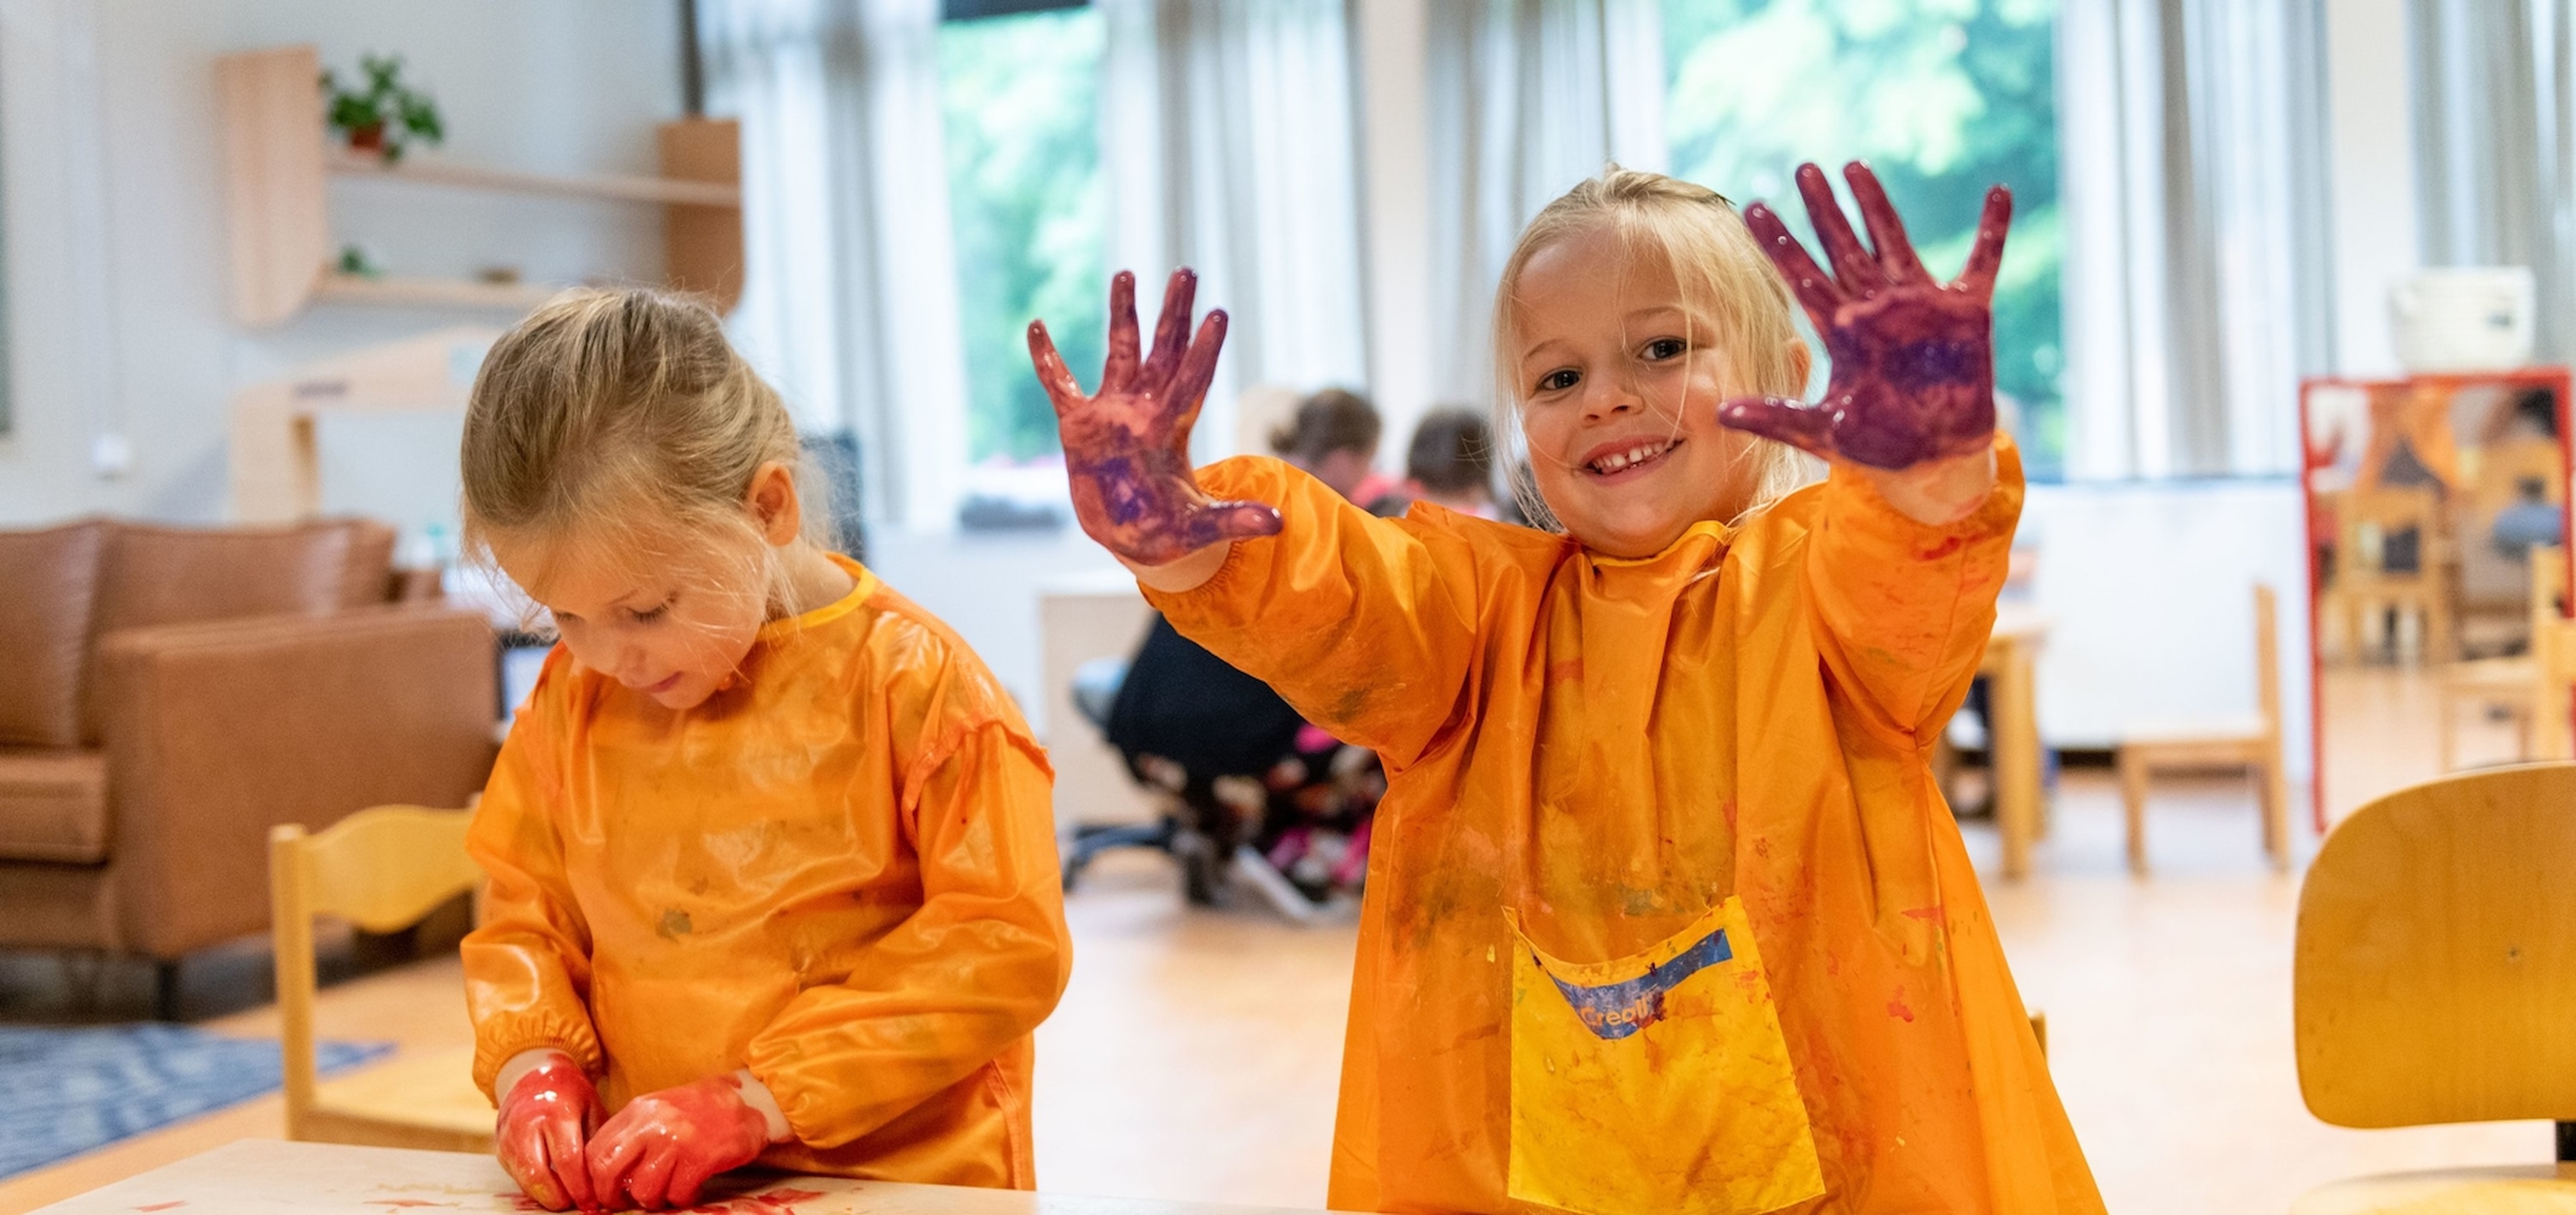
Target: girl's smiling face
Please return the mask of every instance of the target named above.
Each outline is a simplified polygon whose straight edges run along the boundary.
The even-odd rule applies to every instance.
[[[1713,344],[1717,327],[1702,304],[1686,299],[1668,258],[1654,243],[1633,241],[1607,223],[1594,225],[1530,254],[1513,286],[1515,389],[1537,489],[1568,534],[1593,550],[1615,557],[1646,557],[1666,549],[1697,521],[1733,519],[1751,504],[1761,474],[1752,436],[1723,428],[1716,419],[1719,404],[1744,390],[1726,353]],[[1800,345],[1794,358],[1804,375],[1805,351]]]

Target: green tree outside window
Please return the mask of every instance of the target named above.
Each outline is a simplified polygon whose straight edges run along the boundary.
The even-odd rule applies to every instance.
[[[1994,300],[1997,388],[2020,407],[2019,435],[2033,476],[2054,476],[2062,467],[2064,440],[2060,298],[2061,230],[2059,221],[2053,44],[2056,0],[1662,0],[1668,92],[1665,120],[1675,174],[1718,190],[1740,205],[1766,198],[1804,239],[1810,236],[1791,176],[1798,162],[1814,159],[1838,181],[1844,160],[1868,160],[1904,217],[1928,269],[1946,279],[1963,263],[1987,186],[1999,181],[2014,189],[2016,218]]]
[[[1058,450],[1053,410],[1030,369],[1023,330],[1031,317],[1046,317],[1069,366],[1098,368],[1103,357],[1105,191],[1099,168],[1096,95],[1104,31],[1098,12],[1084,8],[944,23],[939,39],[943,120],[970,404],[969,453],[974,462],[1030,460]]]

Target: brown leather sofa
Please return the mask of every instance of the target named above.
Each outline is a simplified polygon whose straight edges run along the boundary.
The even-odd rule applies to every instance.
[[[0,948],[95,950],[159,960],[161,1014],[175,1013],[177,960],[194,949],[267,928],[266,830],[284,821],[320,828],[374,803],[461,806],[489,774],[496,714],[495,638],[482,615],[397,599],[406,583],[391,568],[392,531],[356,520],[262,529],[177,529],[95,520],[39,531],[0,532]]]

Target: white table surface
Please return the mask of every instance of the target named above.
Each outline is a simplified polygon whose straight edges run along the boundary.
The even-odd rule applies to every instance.
[[[484,1155],[266,1140],[243,1140],[41,1209],[40,1215],[403,1215],[415,1212],[517,1213],[535,1210],[492,1158]],[[704,1194],[697,1211],[736,1215],[1317,1215],[1311,1210],[1074,1196],[802,1176],[727,1179]]]

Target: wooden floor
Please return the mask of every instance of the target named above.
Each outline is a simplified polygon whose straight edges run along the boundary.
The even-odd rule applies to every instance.
[[[2116,792],[2106,773],[2073,771],[2063,778],[2051,837],[2037,848],[2033,880],[1988,891],[2026,1000],[2049,1016],[2053,1070],[2112,1210],[2127,1215],[2281,1212],[2306,1187],[2355,1174],[2434,1166],[2545,1161],[2552,1145],[2545,1123],[2353,1133],[2320,1125],[2301,1106],[2292,1061],[2289,971],[2297,876],[2274,876],[2261,862],[2251,790],[2237,780],[2158,785],[2149,823],[2155,877],[2134,881],[2123,868]],[[1298,929],[1254,911],[1186,912],[1168,868],[1149,856],[1106,860],[1068,906],[1079,944],[1072,990],[1041,1034],[1037,1122],[1041,1182],[1052,1191],[1295,1205],[1321,1204],[1353,935],[1349,926]],[[409,1050],[468,1042],[455,962],[440,959],[396,968],[326,988],[318,1011],[325,1036],[398,1040]],[[279,1105],[271,1097],[0,1184],[0,1215],[22,1211],[238,1137],[279,1133]],[[42,1017],[41,967],[0,968],[0,1016]],[[253,1007],[205,1022],[223,1033],[271,1033],[270,1011]],[[1969,846],[1989,872],[1999,854],[1991,828],[1969,823]],[[2330,788],[2383,776],[2329,773]],[[2301,859],[2315,847],[2302,825]]]

